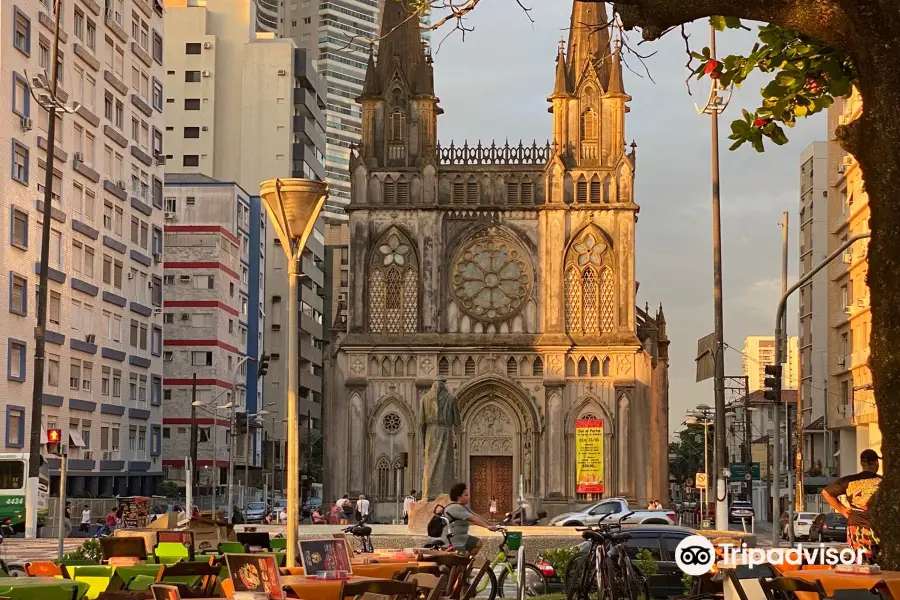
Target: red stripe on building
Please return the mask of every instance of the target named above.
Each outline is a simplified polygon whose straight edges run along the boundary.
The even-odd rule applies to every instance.
[[[164,346],[178,346],[182,347],[189,346],[205,347],[214,346],[219,347],[227,351],[239,354],[242,354],[238,348],[218,340],[182,340],[164,339]]]
[[[183,233],[218,233],[225,237],[238,246],[240,245],[239,239],[222,226],[208,225],[164,225],[164,232]]]
[[[165,261],[163,264],[164,269],[216,269],[221,270],[236,279],[240,280],[240,275],[222,263],[214,261]]]
[[[199,425],[212,425],[214,424],[228,428],[231,425],[227,419],[198,418],[194,421]],[[165,425],[191,425],[193,420],[189,417],[183,417],[181,418],[163,418],[162,423]]]
[[[163,302],[164,307],[181,308],[218,308],[237,317],[239,316],[239,310],[229,306],[222,302],[213,300],[182,300],[178,301],[172,300]]]
[[[163,466],[184,467],[184,459],[164,459],[162,462]],[[213,460],[197,460],[197,467],[208,467],[213,466]],[[228,461],[215,461],[215,466],[223,468],[229,466]]]
[[[232,385],[231,383],[223,380],[204,378],[198,378],[196,381],[198,386],[214,386],[231,389]],[[193,382],[192,378],[165,378],[163,381],[163,387],[191,386]]]

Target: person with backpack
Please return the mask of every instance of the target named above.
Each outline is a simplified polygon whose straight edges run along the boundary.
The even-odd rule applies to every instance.
[[[341,517],[340,524],[345,526],[354,515],[354,507],[350,500],[349,494],[345,494],[339,501],[339,505],[341,509]]]
[[[469,535],[469,526],[473,524],[495,532],[497,528],[469,509],[470,494],[464,481],[453,485],[450,490],[449,495],[452,502],[444,508],[443,514],[447,521],[447,529],[446,533],[455,550],[461,552],[468,552],[471,557],[477,555],[481,548],[482,542],[478,537]]]

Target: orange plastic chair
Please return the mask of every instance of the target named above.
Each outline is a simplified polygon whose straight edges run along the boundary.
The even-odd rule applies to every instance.
[[[221,580],[220,584],[225,598],[230,598],[234,596],[235,591],[233,582],[230,578],[226,578]]]
[[[62,577],[62,571],[60,567],[52,562],[48,561],[25,562],[25,572],[30,577]]]

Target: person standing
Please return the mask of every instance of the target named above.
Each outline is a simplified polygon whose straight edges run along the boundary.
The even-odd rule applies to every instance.
[[[465,483],[461,482],[453,485],[450,490],[449,495],[452,502],[444,510],[444,515],[449,519],[448,532],[449,540],[455,550],[468,552],[472,556],[476,556],[482,545],[481,540],[477,537],[468,534],[470,523],[496,532],[497,528],[473,512],[468,506],[470,498],[469,492]]]
[[[860,462],[862,469],[859,473],[839,478],[822,490],[823,497],[834,510],[847,518],[847,543],[854,550],[862,550],[870,563],[875,564],[878,557],[880,542],[873,529],[869,515],[869,503],[873,495],[878,489],[883,477],[878,474],[880,457],[873,449],[866,449],[860,455]],[[846,497],[848,506],[838,500],[842,496]]]
[[[409,514],[411,506],[416,503],[416,490],[412,490],[410,494],[405,497],[403,505],[403,515],[404,523],[407,524],[409,523]]]
[[[109,535],[112,535],[112,533],[116,528],[118,520],[115,508],[111,508],[106,518],[106,529]]]
[[[490,497],[489,507],[490,519],[492,523],[496,523],[497,505],[496,496],[492,494]]]
[[[363,494],[360,494],[358,500],[356,504],[356,517],[358,521],[364,520],[368,517],[369,513],[370,504]]]
[[[91,516],[91,512],[88,505],[86,503],[83,508],[81,520],[79,530],[80,532],[89,533],[90,527]]]
[[[345,494],[338,502],[341,509],[341,517],[340,524],[344,525],[348,524],[349,520],[353,515],[353,506],[349,498],[349,494]]]

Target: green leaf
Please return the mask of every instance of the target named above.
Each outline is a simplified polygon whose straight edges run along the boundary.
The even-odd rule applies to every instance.
[[[733,151],[741,147],[746,141],[746,139],[742,138],[733,143],[729,148],[729,151]]]
[[[805,117],[809,111],[807,107],[800,104],[794,105],[794,114],[798,117]]]
[[[730,29],[738,29],[742,27],[742,24],[740,19],[736,17],[728,17],[724,17],[725,26]]]
[[[761,136],[760,138],[750,140],[752,146],[758,153],[762,153],[765,151],[763,143]]]
[[[710,25],[718,31],[723,31],[726,27],[726,21],[725,17],[719,16],[710,16],[709,19]]]

